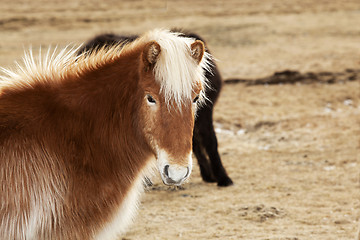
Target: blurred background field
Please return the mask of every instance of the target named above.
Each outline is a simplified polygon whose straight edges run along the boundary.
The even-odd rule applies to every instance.
[[[329,1],[293,0],[283,1],[273,0],[265,1],[257,0],[197,1],[155,0],[151,1],[141,0],[108,0],[104,1],[86,0],[65,1],[49,0],[13,0],[0,3],[0,65],[5,66],[21,56],[24,47],[56,45],[79,44],[99,33],[113,32],[127,34],[137,34],[156,27],[182,27],[196,32],[206,39],[211,50],[218,59],[224,77],[252,77],[265,76],[277,71],[290,68],[303,71],[336,70],[358,67],[359,63],[360,13],[360,4],[358,0]]]
[[[244,79],[239,82],[225,84],[215,111],[215,123],[222,160],[235,185],[228,188],[219,188],[215,185],[202,182],[197,165],[189,182],[185,184],[183,189],[174,190],[165,186],[155,177],[154,186],[146,191],[136,219],[123,239],[355,239],[360,223],[360,1],[300,0],[229,0],[225,1],[129,0],[125,1],[63,0],[19,0],[1,1],[0,8],[0,66],[12,68],[14,60],[20,60],[24,51],[32,47],[35,51],[40,47],[78,45],[101,33],[138,34],[153,28],[183,28],[197,33],[205,39],[210,50],[216,58],[223,79]],[[303,76],[302,80],[290,84],[287,74],[276,84],[251,84],[256,81],[286,70],[297,71]]]

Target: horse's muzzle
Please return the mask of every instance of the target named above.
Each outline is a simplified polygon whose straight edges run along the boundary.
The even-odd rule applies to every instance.
[[[165,185],[175,185],[177,186],[182,184],[189,176],[191,171],[189,167],[185,167],[177,165],[165,165],[165,166],[163,170],[162,179]]]

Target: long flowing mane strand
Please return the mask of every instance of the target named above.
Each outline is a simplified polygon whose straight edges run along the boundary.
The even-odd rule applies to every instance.
[[[87,71],[91,71],[111,61],[113,61],[122,55],[123,52],[136,44],[127,44],[121,43],[108,49],[104,47],[96,51],[89,53],[84,53],[78,56],[76,54],[82,45],[75,47],[71,47],[67,46],[59,51],[57,47],[53,48],[49,47],[44,55],[42,52],[42,48],[39,49],[39,55],[35,56],[31,48],[25,52],[21,62],[15,62],[15,69],[10,69],[0,68],[1,75],[0,76],[0,89],[7,86],[16,88],[18,89],[31,87],[38,83],[49,83],[53,84],[69,78],[72,75],[79,75]]]
[[[0,88],[6,86],[16,87],[17,88],[30,87],[39,82],[51,81],[53,82],[62,78],[63,74],[67,72],[69,66],[77,60],[74,58],[74,54],[78,48],[72,48],[66,47],[59,52],[56,46],[53,50],[49,47],[45,55],[41,55],[41,47],[39,51],[39,56],[34,56],[31,48],[25,53],[21,63],[15,61],[15,69],[13,70],[1,68],[3,74],[0,78]]]
[[[156,29],[149,32],[140,38],[146,41],[154,40],[160,45],[161,51],[159,58],[155,65],[154,70],[156,80],[160,82],[161,90],[165,96],[165,100],[169,105],[171,101],[174,101],[176,105],[180,107],[184,101],[191,99],[193,88],[200,82],[205,89],[208,85],[205,76],[205,70],[210,70],[210,61],[211,57],[209,53],[204,54],[202,61],[198,65],[191,55],[191,45],[196,39],[181,36],[180,33],[176,33],[160,29]]]

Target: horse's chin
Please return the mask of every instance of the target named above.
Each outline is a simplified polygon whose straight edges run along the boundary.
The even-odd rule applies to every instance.
[[[162,182],[166,185],[169,186],[179,186],[183,184],[188,178],[189,177],[186,177],[182,179],[179,181],[174,181],[174,180],[163,175],[161,175]]]
[[[171,186],[178,186],[182,185],[183,182],[179,183],[171,183],[163,179],[165,178],[162,178],[162,180],[162,181],[164,185]]]

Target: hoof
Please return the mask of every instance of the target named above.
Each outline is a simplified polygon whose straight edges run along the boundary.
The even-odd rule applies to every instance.
[[[219,180],[217,185],[220,187],[225,187],[233,185],[233,181],[228,177],[225,177]]]

